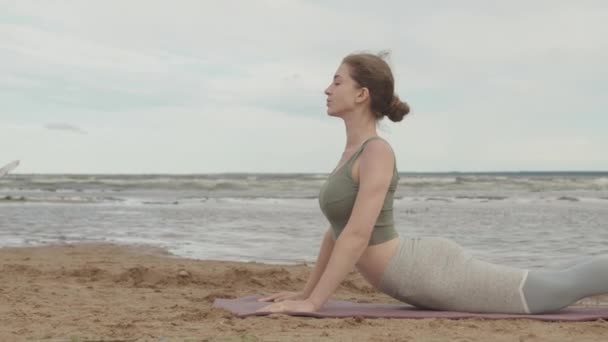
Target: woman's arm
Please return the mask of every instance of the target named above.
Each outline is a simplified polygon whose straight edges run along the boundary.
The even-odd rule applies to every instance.
[[[325,232],[321,245],[317,260],[314,267],[304,288],[303,292],[304,298],[308,298],[317,284],[323,273],[326,267],[333,250],[335,244],[330,228]]]
[[[258,301],[268,302],[269,301],[280,302],[286,300],[299,300],[308,298],[318,282],[326,267],[334,246],[334,241],[330,230],[331,226],[324,235],[317,260],[314,267],[304,288],[303,291],[296,293],[288,291],[279,292],[265,297],[259,298]]]
[[[353,268],[367,247],[372,231],[383,205],[393,175],[394,161],[392,151],[388,145],[380,141],[371,141],[360,155],[359,178],[359,189],[351,215],[348,222],[336,242],[326,267],[316,286],[308,298],[316,310],[320,309],[333,293],[346,276]]]

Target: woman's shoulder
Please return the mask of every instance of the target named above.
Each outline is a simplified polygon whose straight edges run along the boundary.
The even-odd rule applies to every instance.
[[[389,142],[383,138],[378,136],[368,140],[366,145],[362,152],[361,158],[365,160],[373,163],[378,162],[388,162],[392,163],[395,158],[394,152]]]
[[[373,149],[375,152],[382,153],[387,151],[394,155],[394,151],[391,145],[387,140],[382,137],[378,136],[374,136],[376,137],[371,138],[367,141],[366,148],[368,148]]]

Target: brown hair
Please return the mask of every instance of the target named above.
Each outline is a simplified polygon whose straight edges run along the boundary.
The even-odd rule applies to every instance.
[[[398,96],[394,93],[394,80],[392,72],[388,64],[383,58],[387,56],[388,52],[383,52],[378,55],[367,53],[350,54],[343,59],[342,63],[348,65],[350,77],[362,87],[368,88],[371,99],[371,109],[378,121],[386,115],[392,122],[399,122],[409,113],[410,109],[409,105],[405,102],[401,101]]]

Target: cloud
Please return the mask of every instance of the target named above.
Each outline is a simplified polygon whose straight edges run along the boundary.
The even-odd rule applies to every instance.
[[[38,147],[54,150],[46,156],[70,153],[61,165],[72,165],[72,170],[91,171],[178,172],[183,169],[200,172],[246,171],[317,172],[332,169],[345,139],[342,121],[326,118],[323,92],[345,53],[390,49],[397,93],[411,105],[412,112],[401,124],[384,123],[386,137],[394,143],[401,171],[509,169],[573,166],[608,169],[600,151],[608,150],[605,128],[608,122],[603,110],[608,106],[608,63],[608,28],[604,23],[608,8],[601,2],[542,1],[514,1],[497,4],[480,1],[452,2],[388,2],[386,6],[360,0],[313,1],[286,0],[228,1],[212,4],[185,0],[171,5],[158,1],[132,1],[32,3],[21,1],[9,6],[0,5],[0,104],[0,137],[12,136],[7,127],[17,125],[37,149],[25,150],[33,171],[44,170],[47,161]],[[96,128],[87,132],[65,122]],[[53,134],[57,130],[86,134]]]
[[[87,132],[80,128],[74,125],[63,123],[50,123],[43,126],[47,129],[52,130],[69,131],[81,134],[87,134]]]

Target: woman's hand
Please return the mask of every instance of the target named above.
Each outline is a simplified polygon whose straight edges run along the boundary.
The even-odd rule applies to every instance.
[[[258,301],[271,302],[279,302],[287,300],[301,300],[306,299],[306,296],[299,292],[294,292],[284,291],[269,296],[263,297],[258,299]]]
[[[287,300],[271,304],[256,310],[256,312],[268,312],[272,313],[291,312],[304,312],[308,313],[315,312],[316,310],[313,304],[310,300],[307,299],[303,300]]]

